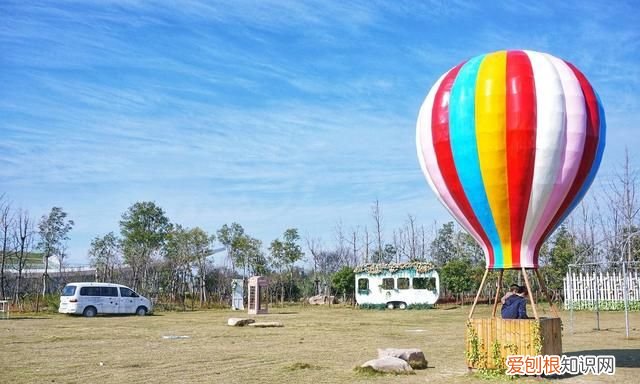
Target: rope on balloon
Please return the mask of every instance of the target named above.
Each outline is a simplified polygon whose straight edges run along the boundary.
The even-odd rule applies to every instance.
[[[538,269],[533,269],[541,289],[550,305],[552,311],[556,319],[560,317],[556,307],[552,300],[551,296],[550,296],[543,279]],[[526,268],[522,267],[521,269],[533,313],[536,320],[540,320],[527,272]],[[498,277],[496,294],[492,312],[492,318],[496,317],[498,299],[501,292],[504,269],[498,269],[499,273]],[[471,320],[481,293],[487,278],[490,269],[486,269],[479,288],[476,295],[469,314],[468,319]]]

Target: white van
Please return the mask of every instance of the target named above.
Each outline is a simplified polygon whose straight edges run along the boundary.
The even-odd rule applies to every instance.
[[[153,312],[153,307],[150,300],[138,294],[131,289],[123,285],[107,283],[87,282],[80,282],[78,283],[70,283],[65,286],[61,295],[60,300],[59,313],[73,314],[81,314],[87,317],[92,317],[98,314],[135,314],[142,316]]]

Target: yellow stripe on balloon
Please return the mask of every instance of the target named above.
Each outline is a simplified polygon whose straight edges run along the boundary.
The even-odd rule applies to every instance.
[[[509,204],[506,155],[506,60],[507,56],[506,51],[500,51],[485,56],[480,66],[476,83],[476,107],[475,111],[476,125],[476,134],[480,167],[486,193],[501,243],[493,246],[501,246],[503,251],[503,268],[512,268],[512,258]]]

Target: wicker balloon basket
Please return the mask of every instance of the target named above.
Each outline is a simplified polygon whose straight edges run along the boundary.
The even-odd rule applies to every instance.
[[[551,306],[554,317],[546,318],[539,317],[527,275],[527,271],[522,269],[534,319],[504,319],[496,317],[497,305],[500,295],[500,289],[502,282],[503,271],[499,269],[498,285],[491,318],[473,318],[475,307],[489,271],[485,271],[481,284],[471,309],[468,320],[465,339],[467,364],[470,369],[504,369],[506,364],[507,356],[514,355],[530,356],[545,355],[562,355],[562,323],[557,311],[549,296],[540,273],[534,269],[536,277]]]

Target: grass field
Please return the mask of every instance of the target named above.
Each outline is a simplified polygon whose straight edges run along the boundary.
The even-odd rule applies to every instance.
[[[0,323],[0,383],[242,383],[486,383],[488,379],[468,373],[464,359],[465,321],[469,308],[422,310],[361,310],[335,306],[330,308],[308,307],[271,308],[271,314],[259,316],[259,320],[283,322],[284,327],[263,329],[228,327],[227,318],[247,315],[230,311],[164,312],[145,317],[101,317],[91,318],[73,317],[54,314],[18,316]],[[578,376],[549,380],[558,383],[604,382],[619,383],[640,383],[640,313],[631,313],[632,339],[624,338],[624,313],[601,313],[601,331],[594,331],[595,314],[585,312],[575,312],[574,333],[570,332],[568,312],[564,312],[563,344],[565,353],[612,354],[617,358],[616,376]],[[424,350],[430,367],[411,376],[366,376],[355,372],[354,367],[376,356],[376,349],[386,347],[415,347]],[[488,315],[491,309],[483,305],[476,312],[478,317]],[[534,378],[520,378],[516,382],[531,383],[548,381]],[[167,339],[162,336],[189,336],[183,339]]]

